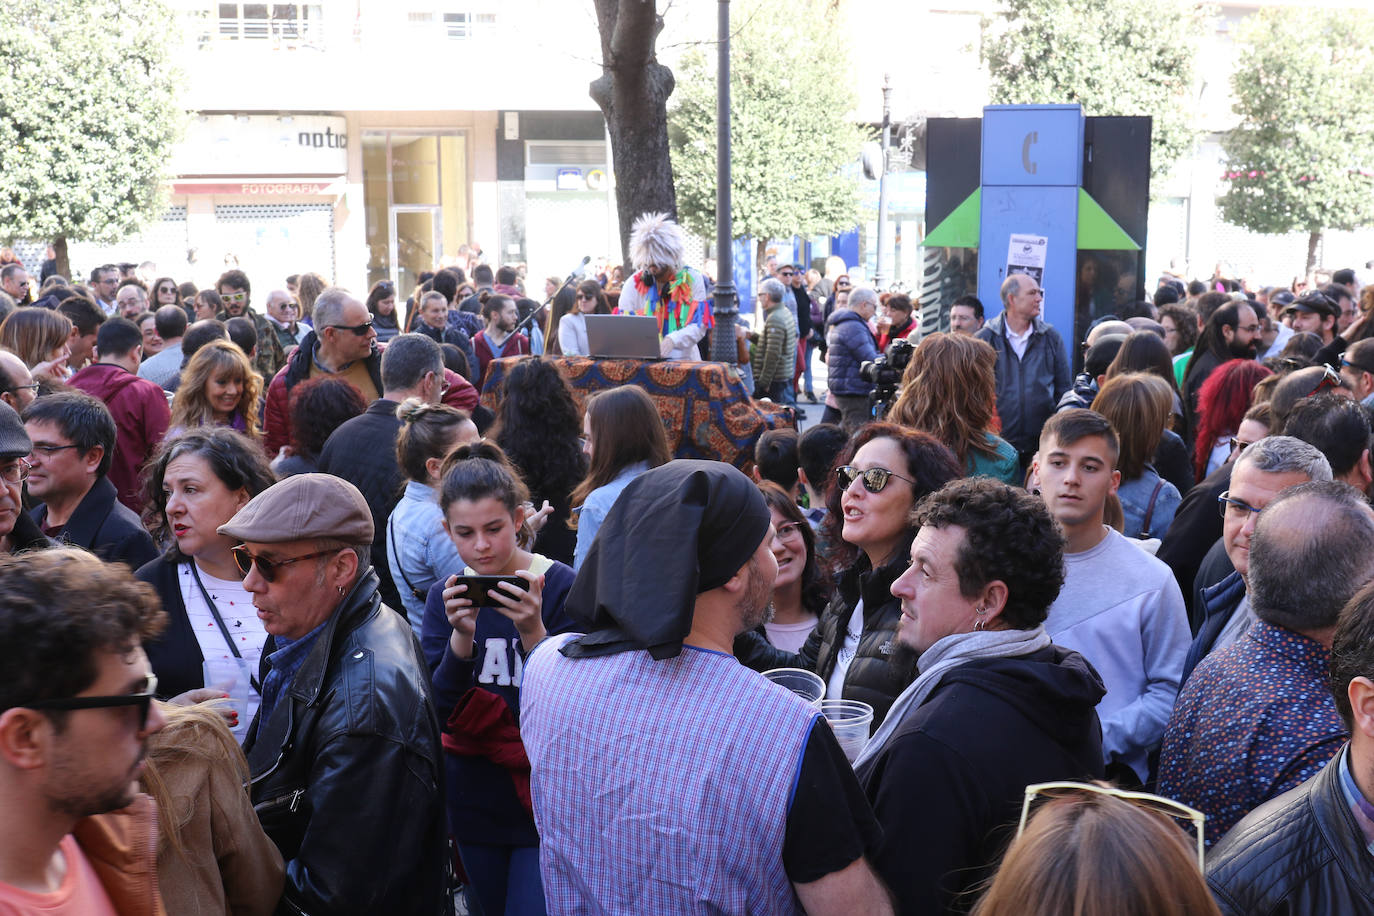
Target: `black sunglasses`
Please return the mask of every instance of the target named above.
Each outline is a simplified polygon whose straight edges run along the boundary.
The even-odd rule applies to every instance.
[[[142,692],[112,696],[84,696],[45,700],[25,704],[25,708],[40,710],[72,710],[129,706],[138,706],[139,722],[139,731],[146,727],[152,701],[156,691],[158,680],[155,675],[148,674]]]
[[[865,489],[872,493],[879,493],[885,488],[891,478],[901,479],[913,484],[915,483],[909,479],[883,468],[871,468],[863,470],[850,466],[842,466],[836,469],[836,474],[840,484],[841,491],[847,491],[856,479],[862,478]]]
[[[310,553],[301,556],[280,560],[270,560],[264,557],[252,555],[244,545],[239,545],[230,549],[238,568],[246,577],[255,564],[260,576],[268,583],[273,583],[279,568],[301,561],[336,553],[345,548],[338,548]]]
[[[327,328],[332,328],[350,331],[355,335],[360,337],[366,335],[373,326],[373,322],[370,320],[361,324],[353,326],[344,326],[338,325],[324,326]]]

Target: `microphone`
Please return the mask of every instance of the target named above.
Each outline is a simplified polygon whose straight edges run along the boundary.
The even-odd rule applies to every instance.
[[[567,280],[564,281],[565,285],[584,275],[586,266],[591,262],[591,256],[589,255],[583,257],[579,263],[568,276]]]

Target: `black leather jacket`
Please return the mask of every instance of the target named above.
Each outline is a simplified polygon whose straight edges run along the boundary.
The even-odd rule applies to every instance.
[[[908,567],[912,533],[905,537],[890,562],[872,571],[864,555],[839,575],[835,593],[800,652],[795,654],[776,649],[754,632],[744,634],[735,641],[735,654],[743,664],[760,671],[781,667],[798,667],[811,670],[828,682],[835,669],[852,615],[862,595],[864,605],[864,617],[860,641],[845,678],[844,698],[868,703],[874,707],[873,730],[878,727],[895,699],[914,677],[915,669],[899,671],[889,661],[891,647],[901,615],[900,601],[890,593],[891,585]]]
[[[1374,915],[1374,873],[1363,835],[1341,791],[1339,755],[1308,781],[1253,810],[1210,851],[1207,860],[1207,881],[1222,913],[1252,916],[1306,916],[1310,914]]]
[[[376,573],[369,568],[339,606],[266,721],[254,719],[245,746],[252,776],[251,798],[263,827],[287,860],[285,891],[277,912],[287,914],[446,914],[446,841],[438,722],[430,698],[428,673],[418,644],[405,617],[380,604]],[[263,654],[262,676],[271,670],[265,658],[274,649],[270,638]]]

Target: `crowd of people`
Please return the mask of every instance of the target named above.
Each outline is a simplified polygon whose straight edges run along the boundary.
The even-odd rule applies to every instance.
[[[1374,295],[1348,270],[1320,289],[1293,291],[1162,279],[1152,298],[1093,324],[1082,342],[1080,373],[1033,277],[1010,275],[991,319],[972,295],[950,304],[948,331],[919,333],[914,300],[795,264],[766,264],[753,323],[725,329],[714,320],[710,272],[686,264],[681,230],[661,213],[635,221],[628,269],[572,283],[549,277],[539,303],[515,266],[440,269],[406,292],[383,280],[359,295],[305,272],[262,295],[242,270],[227,270],[209,290],[97,266],[85,284],[0,270],[0,913],[35,913],[609,913],[1374,913],[1374,667]],[[743,463],[672,459],[676,437],[650,393],[630,383],[582,396],[549,357],[589,355],[586,316],[617,313],[656,317],[663,359],[703,359],[715,333],[733,336],[743,393],[780,404]],[[900,379],[886,404],[866,363],[901,352]],[[800,398],[826,410],[799,433]],[[815,350],[827,360],[824,392],[811,371]],[[482,383],[503,359],[499,398]]]

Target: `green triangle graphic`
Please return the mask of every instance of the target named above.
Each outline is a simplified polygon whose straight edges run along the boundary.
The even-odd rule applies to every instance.
[[[1079,188],[1079,207],[1077,223],[1077,248],[1095,250],[1141,250],[1139,246],[1086,191]]]
[[[925,247],[977,248],[979,246],[981,189],[977,189],[953,211],[920,242]]]

